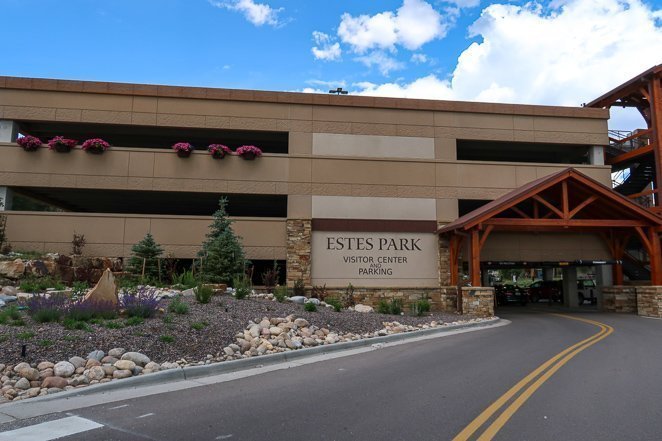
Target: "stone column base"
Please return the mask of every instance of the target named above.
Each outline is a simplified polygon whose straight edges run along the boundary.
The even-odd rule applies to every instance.
[[[480,317],[490,317],[494,316],[494,288],[488,287],[461,287],[461,313],[474,315]]]
[[[636,293],[637,311],[638,315],[647,317],[662,318],[662,286],[638,286],[636,289]]]
[[[637,311],[637,287],[631,286],[606,286],[602,288],[603,302],[603,311],[622,313],[633,313]]]

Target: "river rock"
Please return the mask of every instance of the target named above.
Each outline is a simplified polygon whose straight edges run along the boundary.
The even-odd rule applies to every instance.
[[[127,352],[122,355],[121,360],[129,360],[133,362],[137,365],[143,367],[152,360],[144,354],[137,352]]]
[[[304,328],[309,326],[309,322],[306,320],[302,318],[298,318],[294,320],[294,324],[299,328]]]
[[[27,367],[29,368],[24,368],[18,371],[18,375],[30,381],[35,381],[39,379],[39,370],[33,368]]]
[[[119,359],[111,356],[105,356],[101,361],[102,364],[114,364]]]
[[[130,360],[119,360],[113,365],[119,370],[132,370],[136,367],[136,363]]]
[[[26,368],[30,368],[31,366],[30,364],[25,362],[21,362],[14,366],[13,369],[14,372],[17,373],[21,370]]]
[[[76,356],[69,358],[69,363],[70,363],[77,369],[83,367],[85,367],[86,361],[86,360],[81,357]]]
[[[25,270],[25,263],[20,259],[16,259],[13,261],[0,261],[0,275],[10,279],[18,279],[24,274]]]
[[[149,370],[154,371],[152,372],[158,371],[162,368],[161,367],[158,363],[151,361],[144,366],[145,370]]]
[[[61,361],[54,365],[54,372],[55,376],[62,377],[70,377],[75,371],[75,366],[71,363],[67,361]]]
[[[317,306],[319,306],[321,302],[320,301],[320,300],[315,298],[305,299],[305,303],[311,303]]]
[[[116,370],[113,374],[113,378],[120,379],[127,378],[132,376],[132,371],[127,369],[122,369],[120,370]]]
[[[106,374],[105,375],[104,369],[100,366],[95,366],[91,368],[90,368],[87,374],[87,377],[91,380],[100,380],[104,378]]]
[[[44,388],[55,388],[64,389],[67,385],[68,387],[68,381],[64,378],[56,376],[52,376],[54,377],[48,377],[44,379],[41,386]]]
[[[46,361],[45,361],[43,362],[42,362],[37,365],[37,369],[40,371],[54,367],[54,364],[50,362]]]
[[[83,303],[90,301],[97,302],[110,302],[115,306],[118,304],[117,287],[114,277],[110,269],[106,269],[94,288],[87,293],[83,299]]]
[[[96,366],[101,366],[102,363],[99,361],[95,359],[89,359],[86,361],[85,368],[85,369],[89,369]]]
[[[294,297],[289,297],[288,300],[294,303],[300,304],[304,304],[306,300],[306,297],[302,296],[292,296]]]
[[[95,351],[90,352],[87,357],[89,359],[94,359],[100,361],[104,358],[105,354],[103,351],[99,350],[95,350]]]
[[[41,380],[42,380],[48,377],[54,376],[54,372],[53,368],[47,368],[43,370],[41,370],[39,371],[39,375]]]
[[[113,358],[120,359],[121,357],[126,351],[124,348],[113,348],[108,352],[108,356],[115,357]]]
[[[30,389],[30,381],[25,378],[20,378],[14,385],[14,389],[16,389],[27,390],[29,387]]]
[[[18,289],[16,287],[12,286],[4,286],[0,291],[0,295],[10,296],[14,296],[18,293]]]
[[[374,312],[374,308],[371,308],[373,307],[367,305],[357,304],[356,306],[355,304],[354,310],[357,312],[365,313],[369,313]]]

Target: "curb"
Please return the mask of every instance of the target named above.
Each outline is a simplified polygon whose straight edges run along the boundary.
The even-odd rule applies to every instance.
[[[0,413],[9,406],[51,401],[132,388],[169,382],[192,380],[198,378],[229,373],[286,362],[317,355],[322,355],[362,347],[367,347],[379,343],[389,343],[403,341],[419,337],[437,334],[444,334],[455,330],[482,327],[490,327],[504,320],[497,317],[486,321],[453,325],[407,332],[332,344],[253,357],[243,359],[220,362],[205,365],[166,370],[144,375],[137,376],[101,384],[97,384],[50,395],[12,402],[0,405]]]

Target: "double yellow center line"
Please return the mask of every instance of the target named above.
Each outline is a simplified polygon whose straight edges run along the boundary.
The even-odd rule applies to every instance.
[[[560,314],[553,314],[558,316],[591,324],[600,328],[599,332],[573,345],[546,361],[516,384],[487,408],[456,436],[452,441],[466,441],[473,438],[475,433],[503,407],[509,402],[510,403],[477,438],[478,441],[490,441],[514,414],[542,384],[546,382],[551,376],[576,355],[610,335],[615,330],[610,326],[596,321]]]

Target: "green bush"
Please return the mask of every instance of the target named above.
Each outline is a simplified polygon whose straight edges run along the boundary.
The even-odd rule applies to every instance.
[[[377,312],[381,314],[389,314],[390,312],[390,306],[388,302],[386,300],[382,299],[383,300],[380,300],[377,306]]]
[[[165,343],[170,343],[174,342],[174,337],[173,337],[169,335],[161,335],[159,338],[159,340]]]
[[[168,311],[177,314],[183,315],[189,312],[189,305],[183,302],[180,296],[176,296],[178,297],[173,298],[168,307]]]
[[[160,273],[158,259],[163,253],[163,250],[150,233],[147,233],[144,238],[133,246],[131,250],[133,254],[128,263],[128,268],[131,273],[141,276],[142,279],[156,280],[160,280]]]
[[[195,322],[191,324],[191,328],[198,331],[203,329],[208,326],[208,323],[206,322]]]
[[[144,318],[139,316],[132,316],[134,317],[130,317],[125,320],[125,325],[128,326],[136,326],[140,325],[144,323]]]
[[[172,316],[168,314],[164,314],[162,318],[163,323],[167,324],[171,324],[173,321],[173,320]]]
[[[197,286],[198,282],[192,271],[184,271],[183,273],[174,275],[173,278],[173,284],[178,285],[185,289],[193,288],[193,287]]]
[[[15,320],[20,320],[21,318],[21,314],[17,306],[16,305],[13,305],[6,307],[4,311],[2,313],[7,317],[10,319]]]
[[[317,307],[314,303],[310,302],[309,303],[305,303],[304,306],[305,311],[311,312],[315,312],[317,311]]]
[[[59,291],[65,290],[66,287],[61,280],[53,277],[43,277],[41,278],[30,277],[23,279],[20,285],[20,290],[24,292],[34,293],[46,291],[47,288],[54,288]]]
[[[274,296],[278,302],[282,303],[288,297],[289,297],[288,293],[288,289],[287,286],[276,286],[274,290]]]
[[[89,288],[89,286],[87,282],[83,281],[75,281],[72,285],[72,298],[73,300],[77,300],[83,298],[86,294]]]
[[[195,290],[195,297],[198,302],[202,304],[206,304],[210,301],[213,294],[213,289],[209,286],[200,284]]]
[[[87,323],[83,321],[79,321],[69,317],[64,319],[63,324],[66,329],[73,330],[84,330],[89,332],[93,331],[92,330],[88,323]]]
[[[250,281],[246,275],[241,276],[235,276],[233,279],[233,286],[235,289],[235,297],[240,300],[246,298],[250,294],[251,290],[250,285]]]
[[[17,337],[21,340],[27,340],[32,339],[35,335],[35,333],[30,331],[28,331],[24,332],[18,333]]]
[[[52,340],[45,339],[40,341],[39,342],[38,344],[43,347],[49,347],[53,345],[54,344]]]
[[[124,326],[121,322],[113,321],[108,321],[103,325],[108,329],[119,329],[124,328]]]
[[[35,279],[29,278],[25,278],[27,279],[22,280],[19,287],[21,292],[34,293],[39,291],[39,288]]]
[[[401,299],[392,299],[390,302],[384,299],[383,299],[378,302],[377,311],[378,313],[385,314],[400,315],[402,311],[403,304]]]
[[[412,311],[414,315],[421,316],[426,313],[430,311],[431,307],[430,303],[428,299],[422,299],[412,304]]]
[[[389,306],[390,306],[390,313],[394,315],[400,315],[402,311],[403,307],[403,303],[401,299],[392,299]]]
[[[39,323],[55,322],[59,321],[62,315],[62,311],[55,309],[43,309],[35,312],[32,316],[33,320]]]
[[[332,306],[336,312],[341,312],[343,306],[341,301],[335,298],[331,298],[326,300],[326,303]]]

